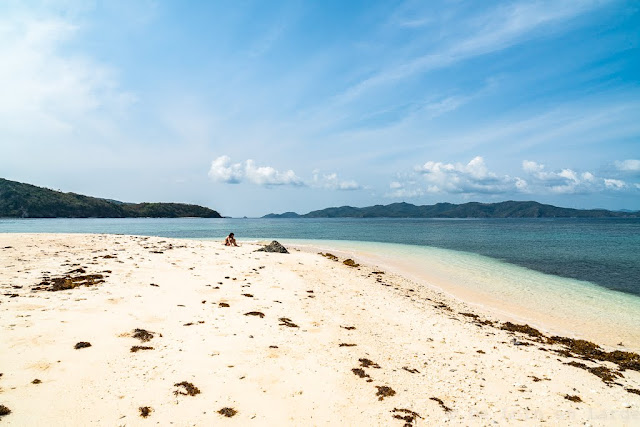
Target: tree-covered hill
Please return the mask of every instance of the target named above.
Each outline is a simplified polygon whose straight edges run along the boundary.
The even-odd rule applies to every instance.
[[[65,193],[31,185],[0,178],[0,217],[47,218],[61,217],[68,218],[84,218],[88,217],[107,218],[146,217],[164,217],[168,218],[183,217],[194,217],[217,218],[221,217],[217,211],[204,207],[196,205],[173,203],[143,203],[135,204],[97,198],[71,193]]]
[[[498,203],[483,203],[473,202],[462,204],[440,203],[433,205],[418,206],[407,203],[397,203],[359,208],[348,206],[334,207],[313,211],[301,216],[291,212],[282,215],[274,214],[265,215],[265,218],[291,218],[295,217],[304,218],[398,218],[557,218],[640,217],[640,212],[615,212],[602,209],[584,210],[558,207],[539,203],[534,201],[507,201]]]

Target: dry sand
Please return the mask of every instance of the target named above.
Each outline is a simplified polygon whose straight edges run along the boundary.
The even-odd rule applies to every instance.
[[[274,425],[359,425],[410,426],[451,424],[458,425],[640,425],[640,383],[640,372],[628,369],[607,383],[586,368],[609,367],[616,376],[617,366],[608,362],[595,362],[559,354],[564,347],[500,328],[502,319],[493,318],[431,288],[388,272],[380,273],[375,266],[350,267],[316,253],[291,250],[291,254],[254,252],[259,246],[224,247],[220,243],[117,235],[0,234],[0,404],[12,412],[0,417],[0,424],[21,426],[106,425]],[[69,276],[93,279],[94,285],[52,292],[52,283],[75,269]],[[148,416],[143,418],[141,408],[148,408]],[[567,399],[577,395],[580,403]],[[91,345],[76,349],[81,342]]]

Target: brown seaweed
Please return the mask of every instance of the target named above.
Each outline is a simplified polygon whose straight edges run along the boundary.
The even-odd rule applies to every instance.
[[[376,396],[378,396],[378,400],[380,401],[384,400],[385,397],[390,397],[395,395],[396,393],[393,389],[387,386],[377,386],[375,387],[379,390],[376,392]]]
[[[235,409],[227,407],[223,408],[216,412],[226,417],[232,417],[236,415],[237,413],[237,411]]]
[[[78,349],[87,348],[93,346],[88,342],[79,342],[75,344],[74,349]]]
[[[143,406],[145,407],[139,407],[140,415],[141,417],[146,418],[150,415],[153,409],[152,408],[148,406]]]
[[[134,353],[139,351],[142,350],[152,350],[155,348],[148,346],[132,346],[130,350],[130,352]]]
[[[401,409],[395,408],[390,412],[394,413],[393,418],[405,421],[404,427],[411,427],[416,420],[416,418],[423,418],[417,413],[408,409]]]
[[[264,318],[265,316],[265,314],[261,312],[253,311],[252,312],[248,312],[243,315],[248,316],[259,316],[260,318]]]
[[[359,267],[360,265],[361,264],[357,264],[353,259],[348,258],[343,261],[343,264],[348,266],[351,267]]]
[[[132,337],[138,339],[142,342],[147,342],[154,338],[154,334],[151,332],[143,329],[137,328],[136,328],[133,333]]]
[[[282,318],[277,319],[283,323],[278,324],[281,326],[285,326],[289,327],[298,328],[299,326],[292,322],[291,319],[282,317],[284,318]]]
[[[371,367],[379,369],[380,367],[378,364],[368,359],[364,358],[360,358],[359,361],[361,363],[361,367],[365,367],[366,368]]]
[[[450,412],[451,410],[451,408],[447,407],[442,400],[436,397],[430,397],[429,399],[434,401],[438,403],[445,412]]]
[[[182,382],[174,384],[174,386],[179,388],[180,389],[174,391],[175,396],[176,395],[185,395],[194,396],[201,393],[199,389],[191,383],[190,382],[182,381]]]

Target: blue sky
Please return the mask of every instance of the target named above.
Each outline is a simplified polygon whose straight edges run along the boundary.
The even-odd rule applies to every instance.
[[[476,201],[531,200],[578,208],[640,209],[640,4],[620,1],[287,1],[7,1],[0,4],[0,177],[61,190],[126,201],[170,201],[202,204],[230,216],[260,216],[270,212],[300,212],[340,205],[363,206],[405,201],[417,204]]]

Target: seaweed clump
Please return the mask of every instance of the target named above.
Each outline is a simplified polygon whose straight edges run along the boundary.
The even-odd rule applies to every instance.
[[[412,427],[417,418],[423,418],[417,413],[408,409],[401,409],[395,408],[390,412],[394,413],[393,418],[405,421],[404,427]]]
[[[334,261],[338,261],[338,257],[330,253],[324,253],[320,252],[319,254],[325,257]]]
[[[142,350],[152,350],[155,348],[148,346],[132,346],[130,350],[130,352],[134,353],[139,351]]]
[[[73,276],[70,274],[77,273],[83,273],[86,271],[82,269],[78,269],[72,271],[61,277],[52,278],[48,280],[44,280],[38,284],[38,285],[34,290],[46,289],[48,291],[59,291],[73,289],[82,286],[93,286],[104,282],[104,276],[100,274],[79,275]]]
[[[174,386],[179,388],[180,389],[174,391],[175,396],[181,395],[185,395],[194,396],[201,393],[199,389],[191,383],[185,381],[178,383],[174,384]]]
[[[557,336],[553,336],[547,339],[550,344],[560,344],[566,348],[558,352],[569,357],[579,357],[586,360],[595,361],[605,361],[617,364],[622,371],[627,369],[640,371],[640,354],[617,350],[610,352],[603,351],[598,345],[588,341]]]
[[[438,403],[445,412],[450,412],[451,410],[451,408],[447,407],[442,400],[436,397],[431,397],[430,400],[432,400]]]
[[[582,402],[582,400],[579,396],[575,395],[571,395],[567,394],[563,396],[565,397],[564,398],[573,402],[580,403],[578,402]]]
[[[0,403],[0,416],[4,416],[10,414],[11,412],[11,410],[7,407],[5,405],[1,405]]]
[[[265,316],[265,314],[261,312],[253,311],[252,312],[248,312],[243,315],[248,316],[259,316],[260,318],[264,318]]]
[[[140,415],[141,417],[146,418],[151,415],[152,409],[152,408],[148,406],[143,406],[145,407],[139,407]]]
[[[360,265],[361,264],[357,264],[353,259],[348,258],[343,261],[343,264],[352,267],[359,267]]]
[[[136,328],[133,333],[132,337],[138,339],[142,342],[147,342],[154,338],[154,334],[151,332],[143,329],[137,328]]]
[[[79,342],[75,344],[74,349],[78,349],[87,348],[92,346],[91,343],[87,342]]]
[[[283,323],[278,324],[281,326],[285,326],[289,327],[298,328],[299,326],[291,321],[291,319],[282,317],[284,318],[281,318],[277,319]]]
[[[232,408],[226,407],[219,410],[218,413],[226,417],[232,417],[236,415],[237,413],[238,412],[234,409]]]
[[[371,377],[367,374],[366,374],[364,370],[360,368],[353,368],[352,371],[354,374],[361,378],[364,378]]]
[[[365,367],[366,368],[370,367],[377,368],[379,369],[380,367],[378,364],[368,359],[364,358],[360,358],[359,361],[361,363],[361,367]]]
[[[378,390],[375,396],[379,396],[378,399],[380,401],[384,400],[385,397],[390,397],[395,395],[396,393],[393,389],[387,386],[375,386]]]
[[[516,324],[509,322],[505,322],[500,328],[500,329],[512,332],[517,332],[522,333],[531,337],[539,339],[543,338],[544,336],[540,331],[528,325],[524,324]]]

